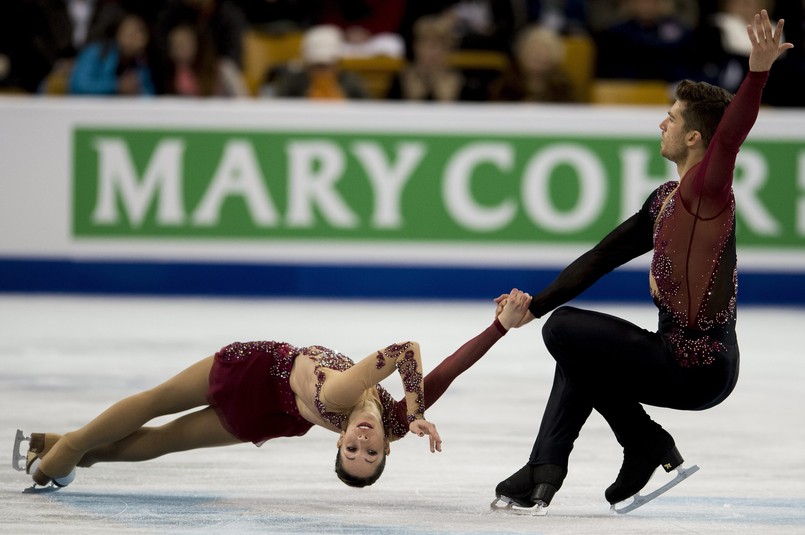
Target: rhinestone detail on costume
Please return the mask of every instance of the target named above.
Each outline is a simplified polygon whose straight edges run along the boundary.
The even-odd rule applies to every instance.
[[[413,414],[408,414],[407,417],[409,424],[416,419],[416,415],[424,415],[424,393],[422,385],[423,377],[422,373],[417,368],[417,362],[411,349],[406,350],[404,358],[396,360],[396,365],[402,378],[405,392],[414,394],[417,407]],[[410,348],[410,343],[405,346]]]
[[[323,368],[341,371],[345,371],[355,364],[350,358],[330,349],[320,346],[311,346],[301,349],[300,354],[307,356],[317,363],[315,370],[317,381],[314,403],[320,415],[327,421],[339,429],[345,430],[348,414],[327,411],[325,406],[320,397],[323,384],[326,378]],[[417,369],[417,363],[410,343],[394,344],[377,353],[377,360],[376,365],[379,370],[386,365],[389,358],[395,359],[402,378],[404,389],[407,393],[414,393],[418,404],[415,414],[424,414],[424,393],[421,386],[422,374]],[[382,409],[382,421],[387,434],[399,438],[404,437],[409,431],[407,424],[416,419],[415,415],[407,415],[408,422],[402,422],[396,416],[395,408],[397,403],[391,395],[380,385],[375,386]],[[403,351],[405,356],[398,360]]]
[[[309,346],[301,350],[301,355],[307,356],[316,362],[315,372],[317,379],[314,403],[321,417],[326,420],[339,429],[345,430],[345,425],[348,415],[343,413],[339,413],[327,411],[325,405],[320,399],[322,387],[326,378],[323,368],[340,371],[344,371],[352,367],[354,363],[352,360],[344,355],[322,346]]]
[[[226,362],[237,362],[248,359],[255,355],[266,354],[272,356],[271,365],[269,369],[271,376],[284,379],[275,383],[279,394],[278,397],[288,413],[296,417],[301,418],[289,380],[294,361],[300,350],[295,346],[284,342],[268,341],[252,341],[248,342],[234,342],[223,348],[217,354],[217,359]]]
[[[730,200],[725,217],[721,218],[718,229],[718,239],[708,253],[710,268],[699,272],[699,280],[694,279],[685,265],[674,266],[674,258],[685,258],[690,263],[688,256],[680,255],[681,246],[687,247],[685,237],[673,232],[665,232],[665,223],[678,217],[683,221],[693,221],[690,233],[696,231],[696,225],[712,224],[691,214],[682,206],[677,182],[669,182],[659,187],[650,206],[650,211],[655,220],[653,235],[654,243],[654,254],[651,262],[652,292],[655,302],[660,309],[671,316],[674,326],[667,336],[674,348],[677,361],[681,367],[709,365],[715,361],[715,354],[725,349],[725,345],[712,335],[715,329],[727,328],[734,322],[736,312],[737,270],[733,269],[730,282],[725,282],[723,272],[719,281],[719,268],[732,235],[735,207],[734,199]],[[701,288],[700,299],[697,307],[692,309],[690,288]],[[714,300],[714,289],[721,282],[719,299]],[[669,228],[677,228],[678,222],[669,222]],[[690,251],[685,249],[685,255],[691,255]],[[677,247],[675,256],[672,247]]]

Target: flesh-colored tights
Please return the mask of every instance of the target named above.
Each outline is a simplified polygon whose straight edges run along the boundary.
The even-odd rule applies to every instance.
[[[208,357],[189,367],[172,378],[152,389],[133,395],[115,403],[83,427],[62,436],[44,456],[34,479],[37,483],[46,484],[48,479],[66,476],[77,466],[90,466],[97,462],[127,462],[149,460],[168,453],[241,443],[221,425],[215,410],[208,406],[206,396],[209,374],[214,357]],[[168,423],[158,427],[145,427],[146,423],[155,418],[204,406],[200,410],[183,415]]]

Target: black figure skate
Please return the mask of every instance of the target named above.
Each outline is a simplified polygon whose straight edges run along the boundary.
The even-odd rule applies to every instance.
[[[671,440],[672,445],[659,455],[656,450],[652,452],[639,452],[624,448],[624,460],[616,481],[605,491],[605,497],[610,504],[613,512],[623,514],[633,510],[656,498],[699,470],[698,466],[694,465],[689,468],[681,467],[684,460]],[[677,469],[677,474],[675,478],[653,491],[644,495],[639,494],[660,465],[667,473]],[[618,507],[619,503],[630,498],[634,498],[632,502]]]
[[[496,486],[496,499],[490,504],[491,510],[524,515],[543,516],[547,514],[547,509],[554,495],[560,489],[568,470],[561,466],[550,464],[533,465],[528,464]]]

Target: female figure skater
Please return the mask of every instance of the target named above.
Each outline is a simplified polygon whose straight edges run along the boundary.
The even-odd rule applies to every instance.
[[[320,346],[298,348],[286,343],[269,341],[231,344],[156,387],[117,402],[85,426],[62,436],[35,432],[30,439],[25,468],[37,485],[65,486],[73,480],[76,466],[87,467],[99,462],[142,461],[179,451],[249,442],[259,445],[272,438],[304,435],[315,424],[338,433],[336,471],[340,479],[350,486],[361,487],[374,483],[382,473],[390,442],[404,437],[409,431],[421,437],[428,435],[430,452],[441,451],[441,439],[434,425],[424,419],[425,408],[433,404],[455,378],[481,358],[512,326],[522,323],[532,297],[514,288],[506,301],[497,306],[494,322],[476,337],[467,342],[423,379],[419,344],[410,341],[391,345],[354,364],[349,358]],[[390,375],[396,367],[402,380],[406,399],[396,401],[377,383]],[[204,407],[159,427],[145,427],[146,422],[160,416],[181,412],[196,407]]]

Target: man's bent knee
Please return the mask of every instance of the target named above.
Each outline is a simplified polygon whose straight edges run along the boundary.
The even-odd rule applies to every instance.
[[[543,326],[542,331],[543,339],[548,350],[553,354],[561,349],[562,345],[571,337],[578,336],[578,326],[575,318],[579,310],[572,307],[563,306],[556,309],[546,321]]]

